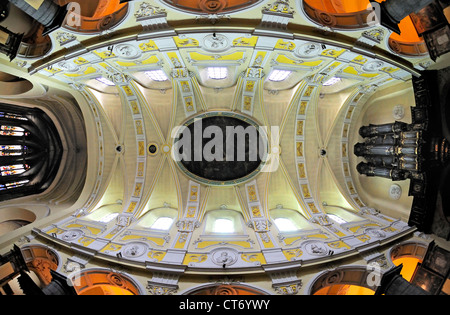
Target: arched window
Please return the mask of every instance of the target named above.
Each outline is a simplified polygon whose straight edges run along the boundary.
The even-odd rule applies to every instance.
[[[277,227],[280,231],[281,232],[290,232],[298,230],[294,223],[289,219],[285,218],[276,218],[274,221]]]
[[[118,203],[116,204],[109,204],[101,206],[95,210],[84,217],[85,220],[90,220],[107,224],[114,221],[122,210],[122,205]]]
[[[342,224],[352,222],[356,222],[364,220],[364,218],[360,217],[359,216],[344,208],[338,206],[334,206],[328,205],[324,207],[326,212],[329,218],[333,220],[335,222],[339,224]]]
[[[224,235],[226,234],[231,235],[240,234],[244,234],[242,216],[240,212],[233,210],[212,210],[207,212],[206,217],[204,229],[205,234],[209,234]]]
[[[309,230],[313,228],[309,223],[298,211],[287,209],[274,209],[270,211],[270,216],[278,230],[282,233],[286,233],[298,231],[303,230]]]
[[[170,217],[160,217],[151,225],[151,229],[164,230],[169,230],[173,223],[174,219]]]
[[[120,213],[116,212],[114,213],[110,213],[106,215],[99,220],[99,222],[106,223],[108,223],[114,220],[119,214]]]
[[[215,220],[213,226],[212,231],[215,233],[233,233],[235,232],[234,225],[233,221],[230,219],[226,219],[220,218]]]
[[[143,215],[135,227],[162,231],[169,231],[178,215],[178,211],[175,209],[164,207],[162,208],[154,209],[149,211]]]

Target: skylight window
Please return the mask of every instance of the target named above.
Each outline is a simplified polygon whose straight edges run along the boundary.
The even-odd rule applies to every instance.
[[[209,67],[208,70],[208,76],[210,79],[214,79],[218,80],[227,78],[228,73],[228,69],[225,67]]]
[[[168,78],[165,73],[161,70],[152,70],[150,71],[145,71],[145,73],[150,79],[154,81],[158,81],[160,82],[168,80]]]
[[[216,219],[213,226],[213,232],[218,233],[233,233],[235,232],[234,225],[233,221],[229,219]]]
[[[297,228],[291,220],[286,218],[278,218],[274,220],[274,222],[275,224],[280,231],[281,232],[290,232],[298,230]]]
[[[173,222],[173,218],[167,217],[160,217],[151,225],[151,229],[166,230],[168,230],[171,226]]]
[[[111,81],[103,77],[100,77],[96,78],[96,80],[108,86],[114,86],[115,84]]]
[[[324,81],[323,86],[331,86],[336,84],[340,82],[341,80],[342,79],[337,77],[333,77],[331,78],[325,82]]]
[[[269,76],[269,80],[272,81],[278,82],[283,81],[288,78],[292,71],[286,70],[273,70]]]

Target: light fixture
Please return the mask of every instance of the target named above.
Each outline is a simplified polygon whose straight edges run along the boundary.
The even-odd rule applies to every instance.
[[[290,232],[298,230],[294,224],[290,219],[284,218],[278,218],[274,220],[274,222],[275,224],[280,231],[281,232]]]
[[[327,81],[323,83],[323,86],[331,86],[335,84],[336,84],[341,81],[341,78],[335,77],[333,77],[327,80]]]
[[[211,79],[215,79],[217,80],[224,79],[227,77],[228,73],[228,69],[225,67],[209,67],[207,68],[208,72],[208,77]]]
[[[96,78],[96,80],[108,86],[114,86],[115,84],[111,81],[103,77],[100,77]]]
[[[144,72],[150,79],[154,81],[158,81],[160,82],[168,80],[168,78],[165,73],[161,70],[149,70],[151,71],[146,71]]]
[[[292,71],[286,70],[275,70],[277,69],[273,70],[269,76],[269,80],[272,81],[278,82],[283,81],[292,73]]]

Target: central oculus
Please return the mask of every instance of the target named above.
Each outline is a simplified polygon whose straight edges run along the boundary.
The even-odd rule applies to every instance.
[[[241,183],[248,180],[257,174],[263,166],[268,152],[268,143],[265,129],[246,116],[231,112],[207,112],[189,120],[177,128],[174,134],[174,143],[172,155],[183,172],[197,181],[211,185],[232,185]]]

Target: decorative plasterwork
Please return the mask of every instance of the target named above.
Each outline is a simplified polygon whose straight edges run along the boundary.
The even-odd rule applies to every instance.
[[[280,28],[284,30],[286,29],[290,19],[292,19],[295,13],[294,9],[290,5],[289,0],[277,0],[263,7],[262,12],[262,17],[261,26],[263,27]]]
[[[247,224],[254,229],[262,248],[274,248],[276,243],[273,241],[272,236],[270,232],[270,227],[271,223],[266,216],[266,212],[262,206],[259,195],[258,190],[257,183],[254,179],[252,182],[245,184],[245,188],[246,192],[248,208],[250,213],[250,220]]]
[[[257,96],[257,92],[262,92],[262,88],[260,85],[264,76],[263,68],[264,68],[269,52],[265,51],[261,51],[255,50],[253,56],[250,66],[247,70],[244,75],[243,86],[243,91],[241,103],[241,111],[246,114],[252,116],[253,114],[255,100]]]
[[[394,65],[360,53],[308,40],[274,38],[270,36],[232,33],[217,33],[215,38],[210,32],[155,36],[150,32],[136,39],[115,41],[111,39],[107,46],[77,51],[79,55],[69,55],[64,58],[52,61],[50,66],[41,69],[40,73],[69,84],[85,97],[96,124],[99,160],[97,178],[86,204],[72,216],[42,230],[44,236],[80,251],[88,252],[95,256],[123,260],[130,264],[146,264],[149,270],[156,266],[163,266],[169,270],[179,266],[193,270],[219,270],[223,269],[240,270],[258,269],[286,264],[306,265],[310,262],[325,261],[338,255],[364,252],[364,248],[406,233],[408,227],[400,221],[389,218],[363,204],[350,180],[348,135],[354,112],[375,90],[397,80],[405,81],[410,75]],[[254,117],[260,113],[255,101],[263,92],[263,73],[272,69],[291,69],[299,73],[304,72],[306,77],[299,77],[292,104],[297,107],[293,123],[294,143],[290,150],[295,157],[295,169],[280,169],[297,177],[296,196],[304,213],[310,220],[313,229],[295,234],[280,234],[278,238],[273,235],[275,231],[264,207],[265,199],[258,191],[257,180],[242,185],[243,204],[247,217],[250,237],[206,243],[202,235],[193,242],[192,236],[202,222],[200,192],[203,185],[188,180],[187,194],[180,218],[171,234],[147,232],[136,228],[133,224],[141,212],[151,188],[145,181],[147,169],[147,140],[158,142],[147,137],[149,126],[143,115],[149,111],[145,100],[135,82],[136,73],[152,69],[162,70],[171,77],[179,102],[181,117],[176,118],[182,121],[204,109],[196,77],[198,67],[221,62],[223,58],[244,70],[244,75],[236,81],[242,85],[233,99],[236,109]],[[343,107],[343,125],[340,157],[345,180],[343,195],[349,203],[359,210],[362,220],[354,224],[338,225],[329,220],[314,196],[314,188],[308,182],[305,126],[311,121],[306,119],[307,113],[313,110],[320,95],[320,87],[325,80],[333,76],[356,80],[360,86]],[[100,75],[114,82],[113,93],[119,92],[124,106],[130,114],[128,119],[133,127],[128,131],[133,140],[133,146],[123,145],[125,151],[136,148],[134,153],[136,166],[127,176],[131,176],[128,199],[124,200],[123,212],[109,226],[86,222],[81,217],[94,209],[105,188],[103,142],[107,128],[102,122],[107,120],[104,111],[86,84]],[[301,283],[296,280],[275,286],[274,289],[284,293],[295,293]],[[153,293],[169,293],[174,288],[154,281],[148,288]],[[245,102],[246,95],[253,100],[248,107]],[[158,140],[166,139],[158,133]],[[77,231],[79,237],[71,238]]]
[[[199,218],[200,194],[200,185],[192,181],[189,181],[189,187],[188,194],[186,200],[186,206],[184,211],[183,216],[177,223],[178,232],[172,245],[172,248],[177,249],[182,249],[186,250],[192,237],[192,233],[195,229],[199,227],[200,223],[198,219]]]
[[[144,27],[144,32],[154,31],[158,31],[162,30],[169,28],[169,26],[166,18],[167,16],[166,10],[159,7],[146,2],[142,2],[137,10],[134,15],[136,19],[136,22],[140,23]]]

